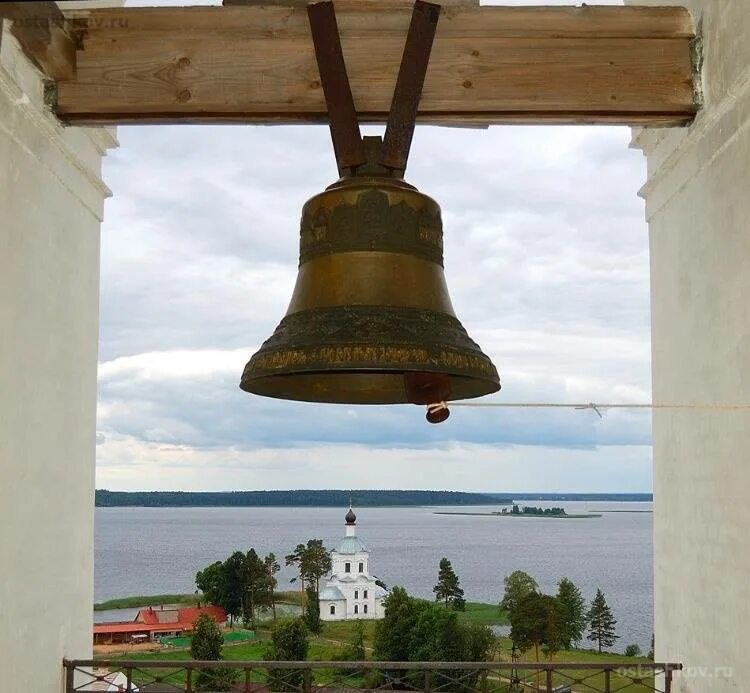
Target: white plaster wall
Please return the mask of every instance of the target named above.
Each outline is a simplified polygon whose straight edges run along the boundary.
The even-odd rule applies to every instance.
[[[750,2],[746,0],[685,0],[702,25],[705,60],[703,70],[704,109],[689,129],[636,131],[634,141],[648,156],[648,181],[643,189],[650,229],[652,312],[653,390],[654,401],[724,405],[750,402]],[[750,666],[746,638],[750,608],[750,411],[660,411],[653,416],[655,518],[655,627],[657,660],[683,662],[687,670],[677,677],[679,691],[723,693],[750,690]]]
[[[377,612],[375,606],[375,595],[377,588],[374,579],[367,578],[355,583],[336,583],[336,585],[346,597],[347,619],[372,619],[377,618]],[[368,590],[368,595],[367,599],[363,598],[364,590]],[[368,612],[364,614],[364,605],[366,604],[368,608]],[[353,610],[356,604],[358,608],[357,613]],[[355,599],[355,592],[357,596]]]
[[[346,616],[346,604],[345,600],[320,600],[320,617],[322,621],[330,621],[345,620]],[[332,615],[330,612],[330,606],[335,606],[336,613]]]
[[[333,551],[331,555],[332,561],[332,573],[337,574],[342,577],[348,575],[355,578],[359,575],[369,576],[369,552],[360,552],[353,554],[343,554]],[[345,573],[345,564],[350,562],[350,573]],[[359,573],[359,563],[363,563],[363,572]]]
[[[93,509],[98,321],[99,233],[103,201],[109,192],[100,180],[100,162],[105,149],[114,144],[111,134],[103,130],[63,129],[44,109],[41,76],[26,60],[5,24],[0,39],[0,691],[14,692],[59,693],[63,687],[62,657],[90,657],[93,590]]]

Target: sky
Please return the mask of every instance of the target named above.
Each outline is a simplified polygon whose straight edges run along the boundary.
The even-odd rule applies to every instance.
[[[285,313],[296,274],[300,209],[305,200],[335,180],[335,165],[327,127],[183,126],[119,127],[120,147],[107,154],[103,176],[114,195],[106,202],[102,241],[97,487],[122,490],[225,490],[311,488],[411,488],[503,491],[632,492],[651,491],[650,416],[634,410],[593,411],[454,408],[446,424],[427,425],[423,409],[410,405],[375,407],[294,403],[251,396],[237,388],[243,366]],[[485,401],[608,402],[650,402],[648,235],[638,190],[646,178],[642,153],[629,148],[630,130],[622,127],[493,127],[482,130],[419,126],[415,135],[406,179],[439,202],[443,211],[446,277],[457,316],[499,369],[503,390]],[[382,128],[369,126],[364,134],[382,134]]]

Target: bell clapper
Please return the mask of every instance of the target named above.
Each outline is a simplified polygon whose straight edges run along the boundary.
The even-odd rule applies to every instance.
[[[426,420],[430,423],[435,424],[444,422],[450,415],[450,411],[445,401],[439,402],[427,405]]]

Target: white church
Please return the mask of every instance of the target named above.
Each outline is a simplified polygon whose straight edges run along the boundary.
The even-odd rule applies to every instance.
[[[382,600],[387,592],[376,584],[376,580],[369,572],[369,551],[364,543],[356,534],[356,515],[350,507],[345,517],[345,535],[335,550],[331,552],[332,572],[325,585],[321,590],[319,598],[321,620],[328,621],[356,619],[377,619],[383,616]]]

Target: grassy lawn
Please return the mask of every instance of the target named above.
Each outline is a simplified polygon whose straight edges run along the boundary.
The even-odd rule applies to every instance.
[[[304,606],[305,596],[300,590],[293,590],[291,591],[282,591],[276,592],[276,598],[278,603],[282,603],[295,604],[299,606]]]
[[[324,622],[322,634],[309,638],[308,661],[336,661],[352,638],[355,626],[355,621]],[[223,659],[233,661],[258,661],[264,659],[269,636],[269,628],[265,625],[257,630],[256,639],[237,643],[227,642],[222,649]],[[594,663],[625,662],[633,668],[650,661],[643,657],[627,658],[620,654],[606,653],[599,654],[596,650],[573,649],[559,652],[554,655],[553,663]],[[582,669],[569,671],[564,675],[555,672],[553,679],[554,685],[570,684],[575,693],[594,690],[604,690],[604,673],[594,673],[588,679],[589,672]],[[315,684],[322,685],[337,683],[353,688],[365,686],[365,680],[360,676],[346,677],[345,670],[331,670],[317,670],[314,676]],[[471,603],[467,605],[466,619],[483,624],[504,623],[506,619],[499,614],[495,605]],[[191,660],[190,649],[179,650],[167,649],[156,653],[132,653],[118,658],[144,661],[144,669],[148,660]],[[649,676],[644,677],[643,684],[633,684],[631,679],[612,673],[610,685],[613,691],[627,686],[628,693],[645,693],[653,690],[653,679]],[[511,643],[509,637],[499,637],[494,661],[511,662]],[[364,621],[366,647],[372,647],[376,621]],[[168,673],[163,670],[152,670],[148,673],[133,673],[136,684],[151,680],[149,674],[163,676]],[[505,681],[506,672],[489,674],[489,689]],[[529,683],[535,682],[535,671],[523,671],[522,664],[519,668],[519,678]],[[176,672],[168,679],[177,685],[185,683],[185,672]],[[527,662],[535,661],[532,650],[521,654],[521,660]],[[251,681],[261,681],[265,680],[265,672],[252,672]],[[586,680],[580,684],[572,683],[571,678]],[[544,684],[545,678],[542,672],[539,679]],[[227,640],[235,636],[225,633]],[[541,654],[541,661],[547,661],[545,656]]]
[[[162,595],[145,595],[117,598],[94,604],[94,611],[165,605],[195,605],[199,601],[195,594],[164,594]],[[277,603],[299,605],[303,604],[303,595],[298,591],[284,591],[276,593]]]
[[[496,604],[492,604],[472,602],[467,602],[464,613],[459,612],[459,616],[468,621],[482,625],[507,625],[509,621],[507,614]]]
[[[94,611],[116,609],[133,608],[149,606],[168,605],[176,604],[185,605],[193,605],[198,603],[194,594],[163,594],[165,595],[133,596],[113,599],[94,604]]]
[[[343,643],[349,643],[353,637],[355,630],[356,621],[338,621],[324,623],[320,638],[342,642]],[[375,629],[377,621],[372,620],[362,620],[364,627],[365,647],[373,647]]]
[[[595,663],[626,662],[629,667],[637,668],[639,664],[647,664],[651,661],[644,657],[628,657],[615,653],[599,653],[595,650],[573,649],[561,651],[555,654],[552,663]],[[574,691],[604,690],[604,683],[605,677],[603,673],[588,672],[584,670],[570,670],[563,675],[556,673],[552,676],[554,685],[571,684]],[[653,676],[645,676],[643,684],[633,684],[631,679],[612,673],[610,685],[612,690],[617,690],[631,684],[625,689],[630,693],[643,693],[653,690]],[[510,661],[511,643],[510,638],[502,637],[498,639],[498,653],[495,661]],[[534,651],[530,650],[521,654],[521,660],[527,662],[535,661]],[[528,671],[519,675],[521,679],[532,683],[535,679],[535,673]],[[582,684],[572,684],[571,678],[582,679],[590,674],[594,674]],[[548,661],[544,655],[540,652],[540,661]],[[541,679],[544,683],[544,673]]]

